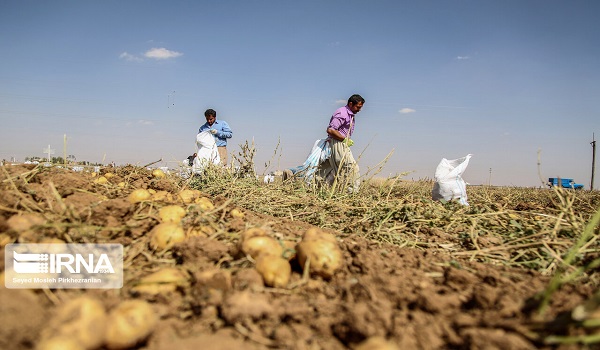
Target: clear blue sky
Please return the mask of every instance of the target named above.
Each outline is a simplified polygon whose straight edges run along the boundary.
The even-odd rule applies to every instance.
[[[26,156],[45,156],[42,150],[51,144],[56,156],[63,156],[63,135],[67,135],[68,152],[80,160],[144,164],[163,158],[161,165],[173,166],[195,151],[195,137],[206,108],[212,108],[231,125],[235,135],[229,144],[229,153],[236,153],[247,140],[255,143],[257,170],[270,171],[302,164],[315,140],[323,137],[331,114],[353,93],[360,93],[367,101],[358,115],[353,150],[364,174],[393,151],[380,176],[411,172],[406,179],[432,178],[441,157],[452,159],[474,154],[463,178],[470,183],[523,186],[539,186],[537,163],[541,151],[541,177],[572,177],[589,188],[592,156],[592,134],[600,135],[600,1],[519,0],[515,1],[379,1],[289,1],[285,0],[229,1],[1,1],[0,9],[0,158],[23,161]]]

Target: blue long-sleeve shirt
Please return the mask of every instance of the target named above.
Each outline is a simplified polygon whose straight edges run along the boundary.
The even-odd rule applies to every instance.
[[[220,120],[215,120],[212,126],[207,123],[203,124],[198,131],[201,132],[212,129],[214,129],[218,132],[214,135],[216,140],[216,145],[219,147],[227,146],[227,139],[232,138],[232,131],[226,121]]]

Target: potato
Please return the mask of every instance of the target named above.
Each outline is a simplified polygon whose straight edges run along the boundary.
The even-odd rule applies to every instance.
[[[387,340],[383,337],[379,336],[372,336],[361,343],[357,346],[356,346],[355,350],[399,350],[399,347],[395,344]]]
[[[45,237],[39,240],[40,245],[41,244],[64,244],[67,243],[63,240],[59,238],[55,237]]]
[[[267,232],[264,229],[260,228],[254,227],[246,230],[241,233],[240,238],[240,246],[246,240],[253,237],[260,236],[267,236]]]
[[[290,279],[291,273],[291,266],[287,260],[281,257],[281,255],[262,254],[257,257],[256,264],[256,270],[260,273],[263,278],[265,285],[277,288],[282,288],[286,287]]]
[[[183,229],[180,225],[173,223],[160,223],[153,228],[150,233],[151,235],[151,239],[150,244],[154,249],[161,250],[170,248],[173,244],[184,241],[186,237],[185,233]]]
[[[116,185],[120,188],[121,188],[121,189],[126,187],[126,183],[124,182],[120,182]]]
[[[161,169],[155,169],[152,171],[152,175],[156,178],[162,178],[166,177],[166,176],[165,172]]]
[[[214,205],[210,199],[205,197],[199,197],[194,201],[198,206],[201,211],[207,211],[212,210],[214,209]]]
[[[318,228],[312,227],[306,231],[302,237],[302,241],[318,240],[322,240],[329,241],[335,243],[337,243],[337,239],[332,234],[328,233],[325,232]]]
[[[103,305],[100,301],[94,298],[86,296],[82,296],[71,300],[59,307],[57,313],[50,320],[47,328],[43,330],[41,335],[42,339],[49,339],[59,336],[65,336],[76,340],[84,349],[95,349],[101,346],[103,341],[104,332],[107,326],[107,315]]]
[[[77,341],[77,339],[70,336],[60,335],[61,336],[56,336],[42,341],[36,346],[36,350],[86,350],[86,348]]]
[[[307,259],[310,258],[310,273],[312,274],[319,275],[325,278],[331,278],[338,269],[342,267],[343,259],[342,252],[336,243],[325,240],[310,240],[308,241],[302,241],[297,245],[296,250],[299,264],[304,270]]]
[[[108,172],[104,174],[104,178],[105,176],[108,180],[109,179],[115,176],[115,174],[110,172]]]
[[[99,184],[104,184],[108,183],[108,179],[104,176],[102,176],[98,177],[98,178],[94,180],[94,183]]]
[[[11,236],[5,233],[0,233],[0,247],[4,247],[8,244],[14,243],[15,239],[11,237]]]
[[[267,236],[259,236],[255,237],[252,237],[246,240],[242,244],[241,249],[243,253],[250,256],[255,259],[259,256],[267,253],[272,255],[281,256],[283,252],[283,248],[281,244],[275,239],[271,237]]]
[[[240,238],[238,242],[238,248],[243,251],[244,251],[244,242],[248,240],[253,237],[257,237],[268,236],[267,232],[264,229],[256,227],[252,227],[247,229],[240,234]]]
[[[25,213],[23,214],[16,214],[10,217],[7,221],[8,227],[13,230],[18,232],[22,232],[30,229],[34,226],[42,225],[46,223],[46,219],[40,214],[32,213]]]
[[[142,278],[132,289],[133,292],[155,295],[163,293],[167,293],[175,291],[179,287],[184,287],[189,285],[189,276],[183,271],[176,268],[163,268]]]
[[[173,196],[172,194],[168,192],[163,190],[159,190],[152,194],[152,200],[154,201],[173,202]]]
[[[148,190],[144,189],[136,189],[129,194],[128,199],[130,203],[137,203],[149,200],[150,199],[152,195],[151,194]]]
[[[244,218],[244,213],[240,210],[236,208],[234,208],[229,212],[232,217],[235,218]]]
[[[121,303],[108,314],[108,325],[105,337],[105,344],[108,349],[126,349],[134,346],[147,338],[153,331],[157,323],[157,316],[150,304],[142,300],[129,300]]]
[[[201,196],[201,191],[197,190],[186,189],[179,192],[178,195],[179,200],[186,204],[189,204],[193,202],[198,198]]]
[[[159,217],[163,223],[180,223],[182,219],[186,214],[185,209],[177,205],[168,205],[159,209]]]

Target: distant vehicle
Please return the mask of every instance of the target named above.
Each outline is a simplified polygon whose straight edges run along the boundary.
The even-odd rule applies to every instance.
[[[584,185],[575,183],[573,179],[567,178],[549,178],[548,182],[548,186],[550,187],[555,186],[559,186],[564,188],[579,189],[583,189]]]

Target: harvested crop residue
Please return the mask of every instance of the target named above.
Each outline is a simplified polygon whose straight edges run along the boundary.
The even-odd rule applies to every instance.
[[[475,247],[442,226],[429,225],[418,231],[423,245],[401,245],[370,239],[364,233],[369,225],[355,225],[356,233],[326,228],[321,230],[335,235],[343,257],[342,267],[330,278],[323,278],[301,268],[291,249],[286,249],[293,274],[285,288],[266,288],[253,259],[241,253],[238,242],[242,233],[251,228],[260,228],[267,236],[295,245],[312,225],[301,220],[252,211],[233,198],[209,195],[201,188],[185,197],[178,195],[186,184],[181,179],[171,176],[155,178],[150,171],[135,167],[107,169],[96,175],[53,168],[7,166],[0,168],[0,241],[3,247],[9,243],[119,243],[124,245],[124,287],[117,290],[24,290],[0,288],[0,349],[30,349],[54,342],[67,342],[76,334],[61,334],[69,331],[44,332],[52,318],[71,300],[84,295],[100,302],[110,323],[109,314],[129,300],[145,301],[156,318],[156,324],[149,321],[147,334],[133,326],[129,348],[142,349],[534,349],[580,349],[583,342],[552,344],[550,336],[587,336],[597,334],[597,328],[586,328],[570,317],[572,310],[594,296],[596,282],[588,278],[565,284],[552,294],[547,311],[541,317],[537,310],[536,295],[546,289],[552,276],[532,269],[484,262],[469,255],[473,251],[494,253],[502,239],[492,236],[479,237]],[[151,230],[160,223],[159,209],[168,205],[178,205],[186,210],[180,224],[186,238],[159,250],[151,248]],[[128,197],[133,189],[150,189],[151,199],[133,203]],[[519,210],[538,210],[546,206],[521,201],[512,204]],[[359,223],[362,218],[347,210],[335,219],[355,217]],[[107,337],[97,348],[112,346]],[[106,176],[106,184],[96,181],[100,175]],[[3,271],[5,251],[0,252]],[[330,215],[321,207],[322,215]]]

